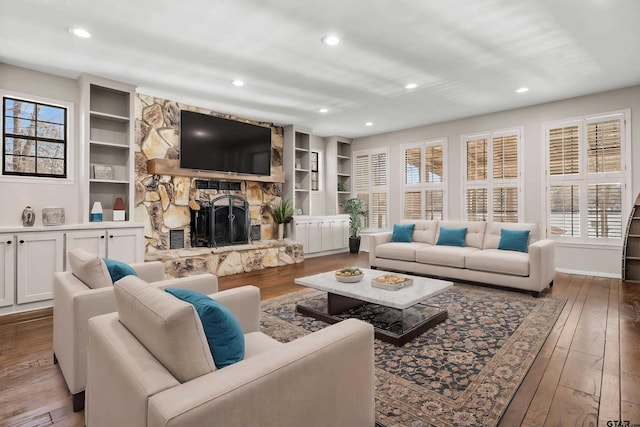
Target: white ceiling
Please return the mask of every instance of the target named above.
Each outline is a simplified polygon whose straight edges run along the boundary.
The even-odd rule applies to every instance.
[[[251,0],[0,0],[0,61],[73,78],[85,72],[137,85],[140,92],[247,118],[283,125],[294,124],[312,129],[316,135],[358,137],[503,110],[640,84],[640,0]],[[71,26],[82,26],[93,34],[91,39],[80,39],[66,32]],[[332,48],[320,42],[322,35],[337,33],[343,41]],[[230,85],[233,78],[245,81],[244,88]],[[409,81],[420,85],[411,91],[403,87]],[[525,85],[530,92],[516,95],[515,90]],[[329,113],[317,112],[325,106]]]

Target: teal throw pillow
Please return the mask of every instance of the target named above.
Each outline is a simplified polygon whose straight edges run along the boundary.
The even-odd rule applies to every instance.
[[[412,235],[416,224],[404,224],[402,225],[398,224],[394,224],[392,233],[391,242],[412,242]]]
[[[191,290],[172,288],[166,288],[165,291],[180,299],[193,305],[201,320],[204,332],[207,339],[214,362],[217,368],[222,368],[243,360],[245,353],[245,344],[243,331],[238,321],[228,309],[222,304],[203,294]]]
[[[498,249],[506,250],[523,252],[528,253],[528,241],[530,230],[515,230],[501,229],[501,236],[499,244]]]
[[[111,277],[113,283],[121,279],[126,276],[131,275],[138,276],[135,270],[129,265],[123,262],[115,260],[104,258],[103,260],[106,266]]]
[[[465,239],[467,231],[467,227],[461,228],[451,228],[441,227],[439,230],[439,236],[436,245],[454,246],[465,247]]]

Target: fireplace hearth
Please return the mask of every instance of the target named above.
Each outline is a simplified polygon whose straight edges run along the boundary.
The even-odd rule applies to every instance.
[[[249,243],[250,228],[249,211],[249,204],[244,198],[232,195],[224,195],[213,199],[210,203],[198,202],[200,210],[191,210],[191,241],[192,247],[213,247],[243,244]]]

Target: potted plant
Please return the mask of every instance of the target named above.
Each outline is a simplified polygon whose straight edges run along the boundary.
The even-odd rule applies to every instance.
[[[364,210],[364,201],[358,198],[352,198],[345,201],[342,205],[345,212],[350,215],[349,231],[350,229],[349,245],[350,253],[358,253],[361,239],[359,233],[363,226],[363,218],[366,213]]]
[[[274,220],[278,225],[278,239],[281,240],[284,238],[284,224],[291,222],[293,218],[294,212],[294,208],[290,200],[286,200],[280,199],[280,201],[276,203],[272,203],[269,207],[270,207],[271,214]]]

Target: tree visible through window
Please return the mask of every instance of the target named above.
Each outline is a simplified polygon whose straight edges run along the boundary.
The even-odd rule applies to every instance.
[[[66,167],[67,140],[67,108],[8,97],[3,97],[3,175],[14,175],[65,178],[67,174]]]

